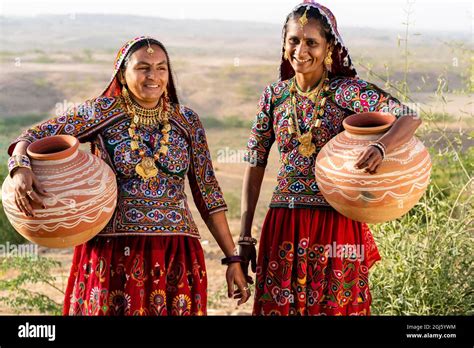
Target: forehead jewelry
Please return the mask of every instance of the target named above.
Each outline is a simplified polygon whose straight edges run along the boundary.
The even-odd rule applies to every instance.
[[[147,50],[146,50],[149,55],[150,53],[150,55],[154,53],[154,50],[151,46],[148,39],[147,40],[148,47]]]
[[[300,21],[301,28],[305,28],[303,27],[308,23],[307,12],[308,9],[306,8],[304,13],[299,19],[299,23]]]

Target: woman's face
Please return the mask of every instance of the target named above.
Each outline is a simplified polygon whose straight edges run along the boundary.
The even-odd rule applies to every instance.
[[[164,92],[167,86],[169,77],[168,64],[165,52],[159,46],[151,44],[154,51],[151,55],[147,52],[148,46],[143,47],[139,49],[131,55],[124,73],[125,82],[130,93],[137,103],[146,108],[152,108],[156,106],[160,98]]]
[[[325,37],[321,35],[323,29],[318,21],[314,19],[309,19],[302,29],[298,18],[288,20],[285,42],[285,50],[291,65],[297,74],[309,75],[310,76],[320,77],[324,71],[324,58],[326,57],[329,47],[329,45]]]

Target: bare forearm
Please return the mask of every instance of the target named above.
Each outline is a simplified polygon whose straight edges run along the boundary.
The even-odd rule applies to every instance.
[[[382,142],[386,147],[388,153],[389,152],[401,145],[407,142],[415,133],[417,129],[422,123],[420,118],[411,116],[403,116],[398,119],[393,125],[387,133],[378,140]]]
[[[249,236],[251,232],[251,228],[253,220],[256,207],[258,200],[265,171],[265,167],[257,167],[247,166],[244,176],[242,192],[241,209],[241,236]]]
[[[27,151],[26,151],[29,144],[29,142],[25,141],[21,141],[17,143],[14,149],[12,154],[15,155],[26,155]]]
[[[232,238],[224,210],[210,215],[208,219],[205,221],[211,233],[226,257],[232,256],[234,251],[235,245]]]

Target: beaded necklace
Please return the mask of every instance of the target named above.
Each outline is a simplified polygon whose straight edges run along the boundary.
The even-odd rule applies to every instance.
[[[155,177],[158,173],[158,169],[156,165],[155,161],[159,159],[161,155],[166,155],[168,151],[169,139],[169,132],[171,128],[168,120],[169,114],[169,104],[166,100],[167,96],[161,97],[157,107],[150,109],[143,108],[132,101],[127,89],[124,87],[122,90],[123,101],[126,108],[127,112],[131,117],[131,122],[128,130],[131,140],[130,146],[133,153],[138,151],[141,161],[135,167],[135,172],[145,180]],[[140,143],[144,143],[140,136],[136,134],[136,130],[140,125],[147,126],[163,125],[161,130],[162,136],[159,149],[152,156],[147,155],[146,151],[140,148]]]
[[[299,141],[298,152],[305,157],[309,157],[315,153],[316,147],[312,141],[313,129],[318,127],[321,125],[321,121],[320,117],[324,115],[324,106],[327,98],[323,95],[329,90],[329,81],[327,71],[325,71],[324,74],[316,87],[308,92],[304,92],[299,89],[296,83],[296,76],[291,80],[289,89],[290,91],[293,108],[292,114],[288,121],[289,122],[288,131],[291,134],[295,133],[295,127],[298,141]],[[309,130],[302,135],[298,121],[298,114],[296,97],[296,93],[302,96],[304,96],[312,100],[315,105],[313,116],[314,122],[310,125]],[[303,109],[302,113],[303,121],[305,117],[305,112]]]

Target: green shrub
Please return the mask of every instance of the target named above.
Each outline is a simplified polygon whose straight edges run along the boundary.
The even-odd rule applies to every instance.
[[[7,218],[4,211],[2,202],[0,200],[0,244],[4,244],[7,242],[18,244],[24,243],[27,240],[17,232],[13,228]]]
[[[445,151],[432,157],[433,163],[432,181],[421,201],[407,214],[400,219],[371,227],[383,260],[374,267],[371,278],[373,302],[372,310],[374,314],[385,315],[472,315],[474,299],[473,282],[473,231],[472,182],[472,178],[460,167],[469,168],[474,162],[474,153],[471,149],[453,157],[452,152]]]
[[[56,315],[60,315],[62,311],[62,304],[57,303],[44,293],[34,290],[39,285],[45,285],[62,293],[64,292],[54,285],[55,277],[51,275],[56,267],[60,267],[60,262],[45,258],[32,255],[27,257],[15,256],[11,256],[0,258],[0,291],[4,291],[8,294],[5,296],[0,296],[0,302],[8,306],[17,313],[38,312],[45,314]],[[13,272],[17,275],[3,279],[6,272]]]

